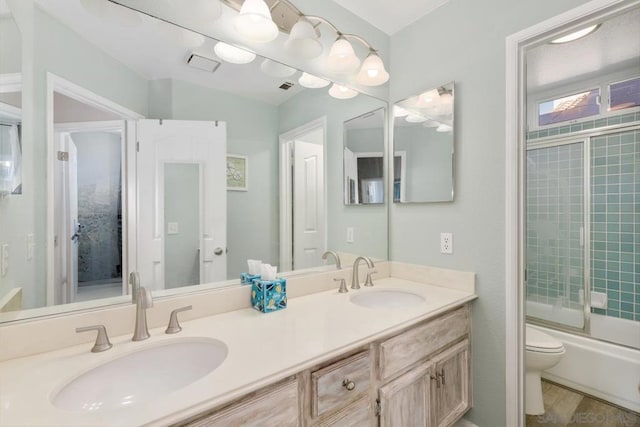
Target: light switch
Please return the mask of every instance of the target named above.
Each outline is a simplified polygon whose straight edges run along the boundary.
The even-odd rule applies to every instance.
[[[346,239],[347,243],[354,243],[354,228],[352,227],[348,227],[347,230],[347,235]]]
[[[167,225],[167,234],[169,235],[173,235],[178,234],[179,230],[178,223],[176,222],[169,222]]]

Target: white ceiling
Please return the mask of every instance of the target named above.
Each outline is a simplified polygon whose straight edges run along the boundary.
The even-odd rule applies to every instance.
[[[194,69],[186,65],[186,60],[192,52],[214,59],[218,59],[213,50],[216,40],[206,39],[192,33],[190,37],[184,37],[184,30],[174,26],[116,5],[110,4],[124,12],[105,16],[92,13],[83,7],[80,0],[37,0],[39,6],[49,14],[94,45],[149,80],[167,78],[172,78],[262,101],[277,106],[305,88],[296,84],[300,71],[288,78],[273,78],[263,73],[259,68],[263,58],[259,57],[250,64],[238,65],[223,62],[214,74]],[[186,41],[199,38],[205,42],[200,46],[188,47]],[[286,91],[278,88],[285,81],[295,83],[294,87]]]
[[[391,35],[406,27],[437,8],[448,2],[448,0],[337,0],[332,0],[336,3],[360,17],[387,34]]]
[[[527,78],[527,88],[530,93],[552,89],[583,79],[634,67],[640,72],[640,7],[632,11],[606,21],[593,33],[581,39],[572,42],[561,44],[553,44],[545,43],[534,48],[526,54]]]

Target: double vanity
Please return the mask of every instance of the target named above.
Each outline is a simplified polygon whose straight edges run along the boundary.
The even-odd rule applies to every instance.
[[[39,353],[35,347],[0,363],[0,425],[64,426],[109,425],[258,425],[262,426],[411,425],[447,426],[459,419],[471,406],[470,363],[470,302],[475,299],[473,274],[390,262],[378,264],[378,273],[373,276],[374,286],[340,293],[333,279],[349,278],[350,268],[288,279],[289,302],[287,309],[265,315],[248,307],[248,287],[183,296],[179,301],[159,301],[155,306],[164,313],[171,304],[191,302],[195,309],[181,314],[182,332],[165,335],[167,316],[160,325],[160,316],[150,317],[151,338],[142,342],[131,341],[131,333],[112,337],[113,348],[92,354],[93,335],[79,334],[84,343]],[[40,334],[72,337],[68,331],[56,331],[63,320],[39,321]],[[76,321],[110,319],[109,310],[77,315]],[[214,312],[206,313],[197,304],[206,304],[211,297],[228,301]],[[19,333],[20,324],[12,331],[0,331],[3,352],[10,347],[12,337]],[[237,303],[246,292],[247,303]],[[21,326],[34,328],[33,321]]]

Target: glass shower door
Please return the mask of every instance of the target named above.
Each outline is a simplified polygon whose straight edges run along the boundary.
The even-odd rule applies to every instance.
[[[585,141],[530,144],[526,156],[526,281],[526,313],[529,320],[582,330],[586,329],[584,305],[586,258],[587,233],[585,221],[586,190]]]

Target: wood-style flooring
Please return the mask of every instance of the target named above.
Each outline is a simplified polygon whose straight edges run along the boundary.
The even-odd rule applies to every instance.
[[[544,405],[546,410],[545,414],[537,416],[526,415],[526,427],[640,427],[640,416],[633,412],[625,410],[581,393],[543,380],[542,385]]]

